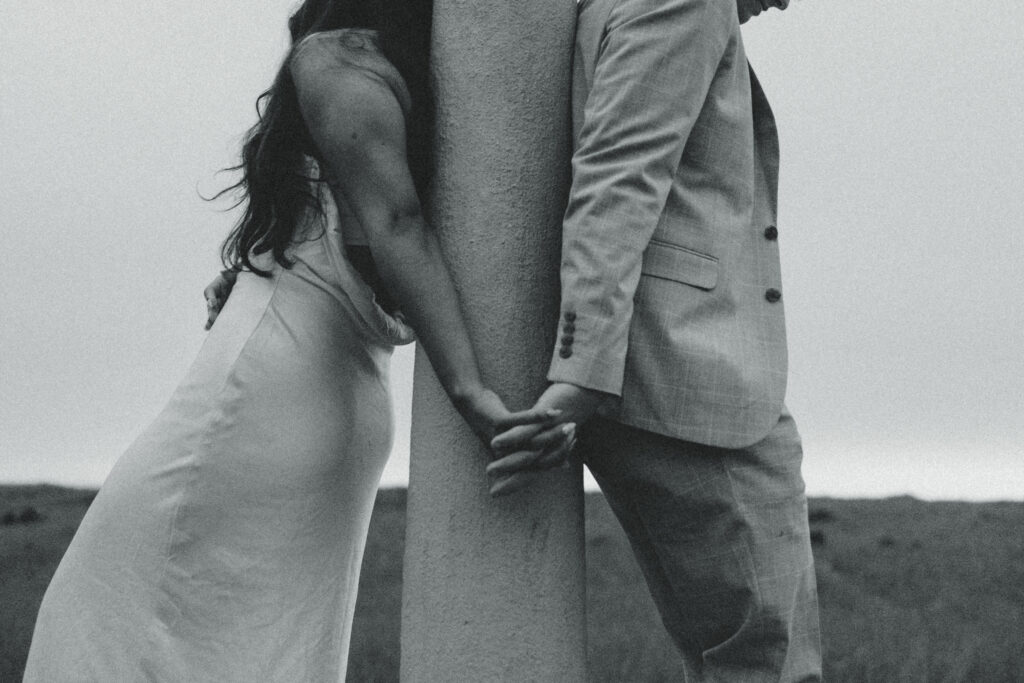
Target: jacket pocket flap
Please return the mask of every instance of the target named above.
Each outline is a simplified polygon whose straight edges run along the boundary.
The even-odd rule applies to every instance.
[[[684,283],[705,290],[711,290],[716,286],[719,270],[719,263],[717,258],[679,246],[659,241],[652,240],[645,251],[641,270],[643,274]]]

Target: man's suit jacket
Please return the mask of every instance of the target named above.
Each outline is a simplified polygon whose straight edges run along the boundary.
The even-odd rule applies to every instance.
[[[556,345],[548,378],[616,395],[601,414],[627,424],[680,439],[736,449],[759,441],[779,419],[786,386],[787,362],[776,223],[778,143],[774,120],[766,99],[747,62],[741,38],[735,0],[582,0],[579,4],[573,86],[574,152],[572,189],[564,221],[561,274],[562,298]]]

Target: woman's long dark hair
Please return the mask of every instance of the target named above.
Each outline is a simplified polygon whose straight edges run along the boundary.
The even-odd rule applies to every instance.
[[[240,164],[228,170],[242,171],[242,178],[217,195],[236,190],[242,195],[237,205],[245,205],[244,213],[222,245],[221,257],[227,267],[236,270],[248,270],[267,277],[270,273],[253,265],[249,257],[271,251],[275,260],[284,267],[292,265],[285,254],[300,223],[312,213],[322,217],[317,185],[323,179],[310,176],[309,156],[314,156],[314,147],[303,120],[288,63],[297,44],[308,34],[342,28],[366,28],[379,30],[383,54],[400,72],[412,96],[412,109],[406,125],[409,166],[421,200],[425,197],[432,167],[433,104],[429,78],[429,55],[431,24],[431,0],[306,0],[288,20],[292,46],[269,89],[257,99],[258,121],[248,132],[242,147]]]

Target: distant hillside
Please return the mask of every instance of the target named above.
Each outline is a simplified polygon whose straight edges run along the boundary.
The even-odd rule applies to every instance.
[[[827,680],[834,682],[948,681],[953,682],[1024,681],[1024,503],[983,503],[924,502],[907,497],[879,500],[812,499],[811,518],[821,600]],[[660,625],[625,538],[600,494],[587,494],[587,554],[589,662],[592,682],[676,681],[677,656]],[[35,616],[45,586],[95,492],[47,486],[0,486],[0,681],[19,681]],[[397,681],[405,490],[385,489],[378,496],[363,567],[349,669],[349,681]]]

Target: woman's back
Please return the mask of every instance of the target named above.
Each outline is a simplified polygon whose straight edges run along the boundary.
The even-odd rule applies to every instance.
[[[376,305],[372,292],[343,257],[342,234],[352,221],[339,218],[329,197],[324,195],[325,221],[306,220],[288,253],[293,265],[286,269],[264,253],[255,263],[271,272],[269,278],[243,272],[191,369],[165,408],[119,460],[82,523],[43,600],[26,672],[25,681],[98,680],[337,680],[344,670],[362,553],[374,495],[391,443],[391,410],[386,374],[392,345],[412,341],[411,329]]]

